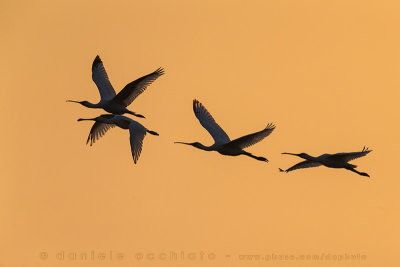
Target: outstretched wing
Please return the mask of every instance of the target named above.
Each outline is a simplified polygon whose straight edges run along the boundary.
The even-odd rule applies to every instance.
[[[106,71],[104,67],[103,63],[98,55],[97,55],[92,65],[92,78],[96,85],[97,85],[101,98],[101,102],[103,102],[111,99],[116,95],[114,90],[110,82]]]
[[[115,101],[122,104],[126,106],[130,105],[141,93],[145,91],[147,87],[159,77],[164,74],[164,70],[162,68],[158,68],[157,70],[150,74],[144,76],[126,85],[116,96],[114,100]]]
[[[90,140],[90,145],[91,147],[93,143],[101,137],[111,128],[115,127],[115,125],[114,124],[110,124],[99,122],[95,122],[92,127],[89,134],[86,144],[88,144]]]
[[[225,144],[231,141],[230,140],[230,139],[223,129],[217,124],[212,116],[207,110],[197,99],[193,100],[193,107],[195,115],[198,119],[200,123],[210,134],[213,138],[215,142],[215,144]]]
[[[130,138],[131,150],[133,158],[134,163],[136,164],[140,156],[142,149],[143,141],[146,134],[146,130],[142,125],[138,124],[131,123],[129,128],[130,134]]]
[[[313,162],[311,161],[305,160],[291,167],[286,170],[279,169],[283,172],[288,172],[299,169],[314,167],[321,166],[321,164],[317,162]]]
[[[364,146],[363,150],[359,152],[342,153],[338,153],[331,156],[332,157],[336,157],[341,159],[347,162],[361,157],[365,156],[373,150],[370,150]]]
[[[242,149],[251,146],[261,141],[265,138],[270,135],[275,128],[275,127],[276,126],[271,123],[269,123],[265,129],[261,131],[251,134],[238,138],[229,143]]]

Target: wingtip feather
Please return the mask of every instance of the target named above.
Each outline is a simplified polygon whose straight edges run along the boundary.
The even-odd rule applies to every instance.
[[[92,69],[93,67],[97,67],[100,63],[101,65],[102,61],[99,55],[97,55],[94,60],[92,65]]]
[[[159,75],[160,75],[160,76],[165,74],[165,69],[163,67],[159,67],[156,71],[153,72],[157,74]]]
[[[275,124],[273,123],[268,123],[266,127],[266,129],[272,130],[276,128]]]
[[[193,109],[196,114],[196,111],[200,103],[197,99],[194,99],[193,102]]]

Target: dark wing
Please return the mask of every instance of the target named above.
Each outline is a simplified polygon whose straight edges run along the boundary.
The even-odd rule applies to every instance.
[[[131,104],[141,93],[145,91],[147,87],[159,77],[164,74],[164,70],[162,68],[158,68],[157,70],[150,74],[144,76],[128,84],[118,93],[114,99],[114,101],[123,104],[125,107]]]
[[[130,138],[131,150],[133,158],[134,163],[136,164],[140,156],[142,150],[143,142],[144,138],[146,134],[146,130],[142,125],[138,124],[131,123],[129,128],[130,134]]]
[[[101,97],[101,101],[106,101],[112,99],[115,95],[115,91],[112,86],[110,82],[106,71],[104,67],[103,63],[98,55],[97,55],[92,65],[92,78],[95,83],[97,86]]]
[[[288,172],[299,169],[314,167],[321,166],[321,164],[320,163],[311,161],[305,160],[291,167],[286,170],[279,169],[283,172]]]
[[[372,151],[365,147],[364,147],[362,151],[358,152],[342,153],[338,153],[331,156],[332,157],[340,158],[341,159],[347,162],[361,157],[365,156]]]
[[[90,140],[90,145],[91,147],[93,143],[101,137],[111,128],[115,127],[115,125],[114,124],[110,124],[99,122],[95,122],[90,131],[86,144],[88,144]]]
[[[229,143],[242,149],[251,146],[261,141],[265,138],[270,135],[275,128],[275,127],[276,126],[271,123],[269,123],[265,129],[261,131],[251,134],[238,138]]]
[[[200,123],[210,134],[213,138],[215,142],[215,144],[225,144],[231,141],[230,140],[230,139],[223,129],[217,124],[212,116],[207,110],[197,99],[193,100],[193,107],[195,115],[198,119]]]

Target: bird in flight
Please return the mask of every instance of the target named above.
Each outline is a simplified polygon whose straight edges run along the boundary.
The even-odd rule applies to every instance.
[[[305,159],[305,160],[291,167],[286,170],[278,169],[282,172],[288,172],[299,169],[306,168],[315,167],[323,165],[327,167],[334,168],[343,168],[347,170],[351,171],[363,176],[370,177],[367,173],[354,170],[358,166],[348,163],[348,162],[355,159],[365,156],[372,151],[365,147],[359,152],[342,153],[330,154],[325,154],[315,157],[309,155],[305,153],[296,154],[292,153],[281,153],[283,154],[294,155],[299,157]]]
[[[143,140],[147,133],[154,135],[159,135],[157,132],[151,131],[146,128],[141,124],[127,117],[121,115],[105,114],[95,118],[83,119],[81,118],[77,120],[80,121],[91,120],[95,121],[91,129],[87,141],[87,145],[90,140],[90,146],[97,140],[101,137],[111,128],[117,126],[123,129],[129,129],[130,134],[130,138],[131,150],[134,163],[136,164],[140,156],[142,150]]]
[[[127,108],[141,93],[145,91],[147,87],[159,77],[164,74],[164,70],[160,68],[149,74],[137,79],[134,81],[128,84],[117,94],[116,94],[114,89],[110,82],[102,61],[98,55],[97,55],[92,64],[92,79],[97,86],[100,94],[101,99],[96,105],[87,101],[82,101],[66,100],[69,102],[79,103],[84,106],[90,108],[100,108],[110,113],[120,115],[127,113],[131,114],[135,116],[144,118],[144,116],[129,110]]]
[[[214,144],[210,146],[205,146],[198,142],[191,143],[179,142],[174,143],[189,145],[207,151],[216,151],[223,155],[236,156],[241,155],[245,155],[260,161],[269,162],[265,157],[261,157],[255,156],[250,153],[245,151],[244,149],[255,144],[259,142],[272,133],[275,127],[272,123],[269,123],[266,128],[261,131],[244,136],[236,139],[232,141],[230,139],[223,129],[217,124],[212,116],[202,104],[197,100],[193,100],[193,107],[195,115],[199,121],[202,126],[208,131],[214,140]]]

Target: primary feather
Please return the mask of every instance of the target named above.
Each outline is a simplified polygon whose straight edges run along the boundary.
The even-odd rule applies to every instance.
[[[115,124],[110,124],[99,122],[95,122],[91,129],[86,143],[88,144],[90,140],[90,145],[91,147],[93,143],[101,137],[111,128],[115,127]]]
[[[236,139],[231,142],[231,144],[237,146],[242,149],[246,148],[255,144],[261,141],[265,138],[270,135],[275,128],[275,127],[276,126],[271,123],[269,123],[265,129],[261,131],[244,136]]]
[[[103,63],[98,55],[97,55],[92,65],[92,78],[96,85],[97,85],[101,98],[101,102],[102,102],[113,99],[116,94],[111,84],[106,71],[104,67]]]
[[[164,74],[164,70],[162,68],[158,68],[157,70],[150,74],[144,76],[126,85],[116,96],[113,100],[114,101],[122,104],[126,107],[132,103],[139,95],[145,91],[147,87],[159,77]]]
[[[216,122],[212,116],[207,110],[197,99],[193,100],[193,107],[195,115],[199,121],[202,126],[208,131],[213,138],[215,142],[215,144],[224,144],[230,142],[230,138],[229,137],[225,132]]]

